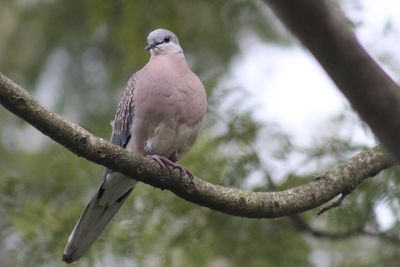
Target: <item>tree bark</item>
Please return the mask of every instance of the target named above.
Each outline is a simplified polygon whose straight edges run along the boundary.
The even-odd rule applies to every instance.
[[[290,30],[315,57],[361,117],[366,122],[383,145],[390,152],[399,160],[400,156],[400,91],[397,85],[370,56],[360,44],[352,30],[348,26],[342,14],[332,6],[330,2],[323,0],[264,0],[272,9]]]
[[[144,157],[133,154],[122,148],[95,136],[77,125],[67,121],[55,114],[49,111],[39,103],[22,88],[0,73],[0,104],[39,130],[77,155],[96,163],[122,173],[127,176],[161,189],[167,189],[185,200],[231,215],[255,218],[270,218],[288,215],[315,208],[340,194],[348,194],[367,178],[375,175],[382,170],[394,165],[394,161],[387,155],[381,147],[377,147],[366,150],[356,155],[347,161],[340,164],[306,184],[279,192],[248,192],[209,183],[196,177],[181,176],[178,170],[165,171],[160,169],[158,164]]]

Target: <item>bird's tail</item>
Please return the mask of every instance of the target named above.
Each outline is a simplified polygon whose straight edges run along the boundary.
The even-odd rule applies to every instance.
[[[107,170],[105,171],[105,180],[96,194],[91,200],[76,224],[69,238],[63,254],[63,261],[67,263],[71,263],[76,261],[86,252],[101,233],[112,218],[113,218],[135,186],[136,181],[126,177],[121,174]]]

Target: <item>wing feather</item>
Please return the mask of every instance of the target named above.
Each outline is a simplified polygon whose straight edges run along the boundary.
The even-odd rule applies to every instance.
[[[106,167],[103,176],[104,181],[97,193],[90,202],[76,224],[70,236],[64,251],[63,260],[67,263],[71,263],[78,260],[90,247],[98,237],[111,219],[115,216],[127,197],[134,188],[136,181],[111,170]],[[118,104],[111,138],[111,142],[125,148],[131,136],[131,127],[134,114],[134,104],[135,74],[128,81],[127,85],[123,91],[121,99]]]
[[[135,75],[133,75],[128,81],[126,86],[123,91],[121,98],[118,104],[116,113],[113,125],[113,129],[111,138],[110,142],[125,148],[128,143],[131,136],[131,130],[132,122],[134,115],[135,108],[134,107],[134,93],[136,81]]]

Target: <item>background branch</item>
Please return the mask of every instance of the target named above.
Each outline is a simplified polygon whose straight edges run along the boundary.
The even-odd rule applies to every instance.
[[[137,180],[162,189],[168,189],[183,199],[221,212],[233,215],[256,218],[268,218],[288,215],[314,208],[328,201],[339,194],[352,192],[364,179],[375,175],[382,170],[395,164],[393,160],[385,153],[381,147],[377,147],[363,151],[344,163],[340,164],[306,184],[286,190],[277,192],[248,192],[212,184],[195,177],[191,178],[187,176],[179,177],[179,171],[162,172],[157,164],[150,160],[133,154],[100,138],[96,137],[77,125],[69,122],[49,111],[39,103],[22,88],[0,73],[0,103],[10,111],[17,115],[57,142],[61,144],[77,155],[122,173]]]
[[[289,218],[295,227],[295,228],[302,232],[307,233],[317,238],[322,238],[332,240],[339,240],[346,239],[358,236],[367,236],[380,239],[386,242],[391,243],[395,245],[400,245],[400,236],[378,231],[373,231],[369,230],[363,225],[357,228],[341,231],[328,231],[317,229],[309,224],[300,214],[290,215]]]
[[[400,160],[400,121],[398,117],[400,113],[400,91],[397,85],[370,56],[360,44],[352,30],[348,26],[343,16],[326,0],[315,1],[311,0],[264,0],[274,11],[292,32],[315,57],[361,117],[371,128],[374,133],[386,148]]]
[[[329,231],[318,229],[313,226],[300,214],[295,214],[287,216],[288,218],[295,228],[299,231],[310,235],[316,238],[321,238],[331,240],[340,240],[352,238],[358,236],[367,236],[380,239],[386,242],[391,243],[395,245],[400,245],[400,236],[384,232],[378,230],[372,231],[363,224],[358,227],[352,229],[348,229],[340,231]],[[267,177],[268,183],[268,187],[276,191],[277,187],[271,176],[267,173],[266,177]],[[322,209],[324,212],[332,208],[336,204],[332,204]],[[340,196],[341,201],[335,207],[339,206],[345,197],[345,195]],[[323,213],[319,210],[316,214],[320,215]],[[333,203],[337,203],[338,200],[333,202]]]

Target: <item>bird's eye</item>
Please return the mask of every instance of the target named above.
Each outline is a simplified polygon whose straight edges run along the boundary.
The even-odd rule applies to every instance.
[[[168,43],[170,41],[170,37],[165,37],[164,40],[165,43]]]

